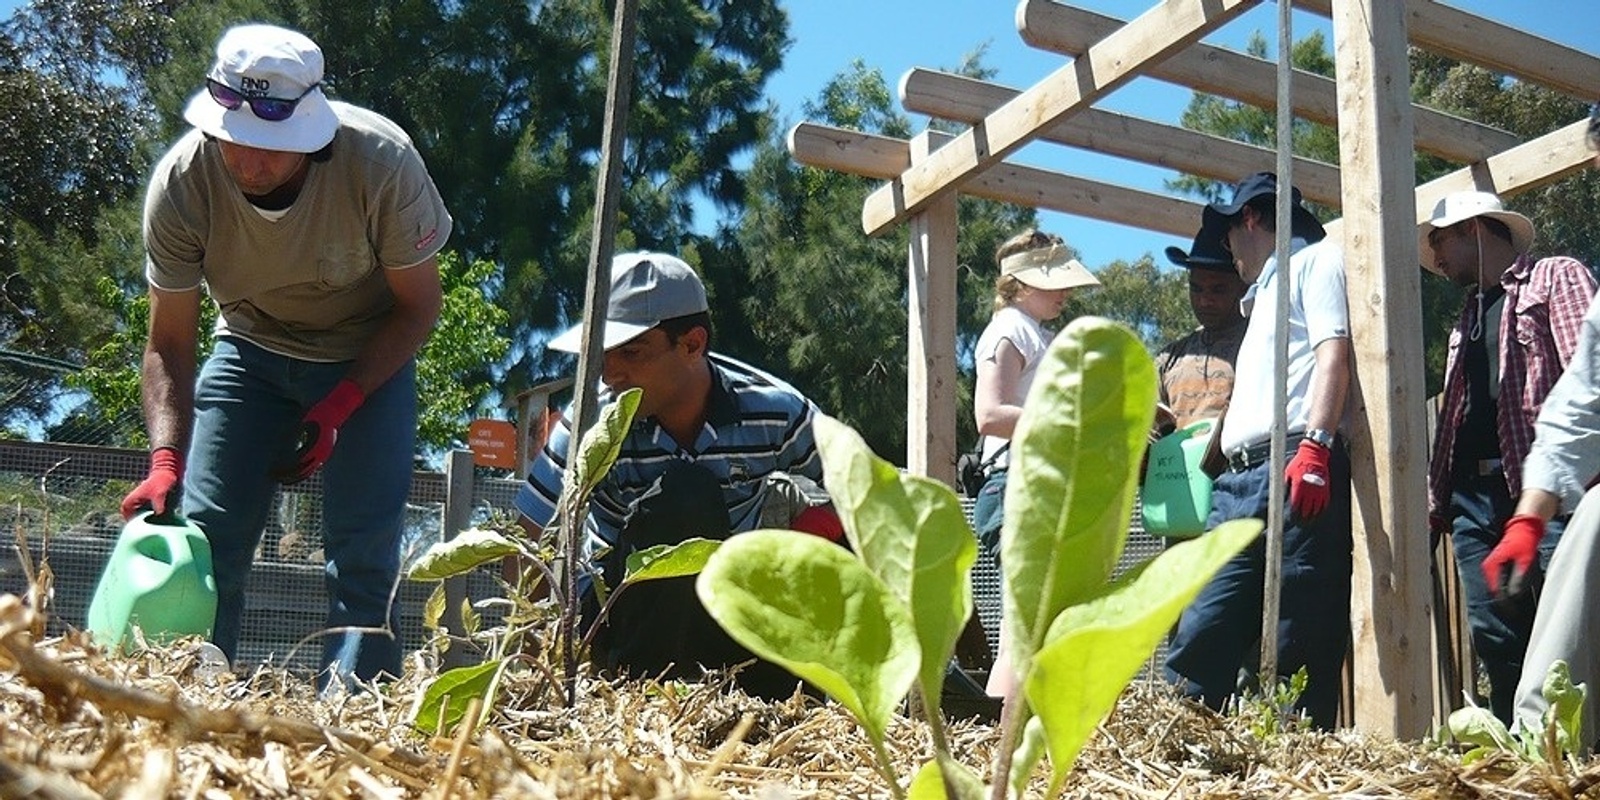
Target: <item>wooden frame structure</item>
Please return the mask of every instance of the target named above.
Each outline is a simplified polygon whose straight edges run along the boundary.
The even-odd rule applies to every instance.
[[[1343,237],[1357,372],[1352,389],[1355,574],[1353,583],[1354,723],[1362,729],[1415,739],[1435,718],[1433,608],[1425,510],[1426,426],[1416,227],[1443,194],[1472,187],[1510,196],[1569,176],[1590,161],[1582,120],[1531,140],[1410,103],[1407,58],[1408,43],[1587,100],[1600,96],[1600,59],[1432,0],[1293,0],[1333,21],[1336,78],[1295,73],[1292,92],[1296,117],[1339,126],[1340,164],[1295,160],[1293,181],[1310,199],[1344,211],[1328,234]],[[1250,172],[1275,168],[1270,150],[1093,108],[1094,103],[1138,75],[1156,77],[1257,106],[1277,107],[1274,64],[1199,42],[1261,0],[1162,0],[1128,23],[1053,0],[1019,0],[1015,22],[1024,43],[1073,58],[1034,85],[1022,90],[916,68],[899,85],[906,109],[971,126],[957,137],[927,131],[910,142],[804,122],[789,132],[789,150],[803,164],[886,180],[863,204],[863,230],[875,236],[899,224],[911,225],[909,375],[908,468],[952,482],[955,457],[955,200],[957,192],[1164,232],[1186,241],[1199,225],[1201,204],[1010,162],[1007,156],[1036,140],[1092,150],[1212,179],[1233,181]],[[1413,153],[1421,151],[1464,165],[1458,171],[1416,187]]]

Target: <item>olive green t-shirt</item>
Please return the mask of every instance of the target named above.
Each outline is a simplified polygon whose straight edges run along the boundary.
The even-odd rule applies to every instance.
[[[338,102],[332,104],[341,121],[327,160],[313,160],[299,197],[276,222],[266,218],[246,200],[225,169],[218,145],[193,129],[178,141],[156,165],[146,196],[144,223],[148,283],[164,291],[189,291],[204,286],[219,308],[216,334],[240,337],[275,353],[312,361],[337,362],[355,358],[395,304],[382,270],[411,268],[435,255],[448,239],[453,223],[416,149],[402,128],[374,112]]]

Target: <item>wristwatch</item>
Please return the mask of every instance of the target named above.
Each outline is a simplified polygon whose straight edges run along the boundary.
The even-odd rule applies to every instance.
[[[1310,441],[1327,449],[1331,449],[1335,440],[1335,434],[1327,430],[1319,428],[1314,428],[1306,431],[1304,436],[1305,440]]]

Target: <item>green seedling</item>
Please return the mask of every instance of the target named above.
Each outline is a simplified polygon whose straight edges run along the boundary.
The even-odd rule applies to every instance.
[[[1574,764],[1583,747],[1581,714],[1587,691],[1586,685],[1572,683],[1569,665],[1563,660],[1556,660],[1551,665],[1542,686],[1542,693],[1547,703],[1542,727],[1536,730],[1520,727],[1510,730],[1490,711],[1475,704],[1468,698],[1467,705],[1450,713],[1441,735],[1442,739],[1455,741],[1467,747],[1461,757],[1463,764],[1470,764],[1494,753],[1507,753],[1529,763],[1568,761]]]
[[[575,635],[577,600],[574,581],[558,579],[534,550],[536,544],[517,534],[475,528],[433,546],[416,561],[406,575],[413,580],[441,581],[515,554],[525,566],[509,599],[515,608],[508,620],[523,620],[523,624],[506,624],[482,664],[445,671],[430,681],[413,715],[415,725],[428,733],[443,734],[462,717],[472,698],[483,699],[486,708],[493,708],[501,675],[527,632],[527,621],[536,618],[529,610],[531,592],[538,583],[562,588],[562,641],[570,704],[579,647]],[[631,389],[601,410],[599,421],[582,436],[578,457],[567,474],[551,529],[565,526],[568,555],[558,557],[568,564],[576,563],[575,544],[582,535],[582,519],[591,493],[612,467],[639,405],[641,390]],[[626,577],[606,598],[607,608],[628,585],[648,580],[692,574],[703,566],[715,543],[692,540],[669,548],[655,548],[630,555]],[[428,615],[435,621],[445,613],[442,584],[428,603]],[[470,609],[461,609],[464,617],[472,613]],[[561,571],[570,578],[572,569]]]
[[[1057,794],[1081,747],[1193,596],[1225,562],[1260,534],[1260,521],[1229,522],[1209,534],[1175,546],[1116,582],[1108,582],[1126,539],[1138,464],[1155,406],[1154,366],[1134,334],[1107,320],[1087,318],[1072,323],[1046,352],[1015,435],[1002,544],[1011,650],[1023,693],[1007,700],[1004,737],[994,772],[1010,779],[987,787],[947,749],[937,697],[959,632],[971,613],[970,574],[977,542],[953,492],[944,484],[902,473],[872,454],[853,430],[822,416],[816,426],[827,486],[843,521],[854,554],[794,532],[763,532],[735,537],[710,558],[696,588],[712,616],[749,650],[808,679],[851,711],[872,739],[894,796],[906,797],[881,745],[890,717],[914,681],[920,687],[936,757],[913,777],[909,791],[916,798],[1004,798],[1008,787],[1020,794],[1039,758],[1048,755],[1053,767],[1050,793]]]

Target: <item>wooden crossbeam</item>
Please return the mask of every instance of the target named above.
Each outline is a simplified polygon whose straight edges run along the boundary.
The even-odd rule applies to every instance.
[[[1471,190],[1489,191],[1506,198],[1554,183],[1583,170],[1595,157],[1586,144],[1587,120],[1580,120],[1491,157],[1484,162],[1457,170],[1418,186],[1415,191],[1416,222],[1420,224],[1430,218],[1433,208],[1442,197],[1453,192]],[[1343,219],[1325,224],[1329,236],[1339,236]]]
[[[1197,42],[1202,36],[1257,4],[1260,0],[1166,0],[1089,48],[1086,52],[999,108],[979,123],[869,195],[863,207],[863,229],[874,236],[919,211],[939,196],[953,190],[1036,137],[1038,133],[1082,109],[1155,64]]]
[[[1585,102],[1591,102],[1600,95],[1600,57],[1431,0],[1405,0],[1409,42],[1427,50],[1565,93]],[[1331,15],[1332,0],[1295,0],[1295,5],[1324,16]],[[1577,24],[1592,24],[1574,7]]]
[[[1040,208],[1166,233],[1188,241],[1199,227],[1202,205],[1193,202],[1002,161],[969,180],[961,189],[963,194],[1029,207]],[[892,179],[904,173],[913,164],[908,141],[813,123],[800,123],[789,132],[787,142],[790,153],[801,164],[877,179]],[[933,146],[947,146],[953,136],[930,131]]]
[[[1095,108],[1086,108],[1043,132],[1040,139],[1117,156],[1202,177],[1231,182],[1253,172],[1275,169],[1275,151],[1209,134]],[[900,99],[906,110],[973,125],[1020,93],[1017,89],[964,76],[913,67],[900,81]],[[1295,158],[1294,183],[1309,200],[1336,209],[1340,202],[1339,170],[1333,166],[1313,159]]]
[[[1276,108],[1276,66],[1270,62],[1220,47],[1199,43],[1145,70],[1145,75],[1264,108]],[[1121,20],[1049,0],[1025,0],[1019,7],[1017,21],[1022,40],[1031,46],[1068,55],[1082,54],[1125,25]],[[1421,106],[1413,106],[1417,150],[1460,163],[1474,163],[1518,144],[1520,140],[1510,133]],[[1296,69],[1292,89],[1296,115],[1318,123],[1336,125],[1337,101],[1334,80]]]

